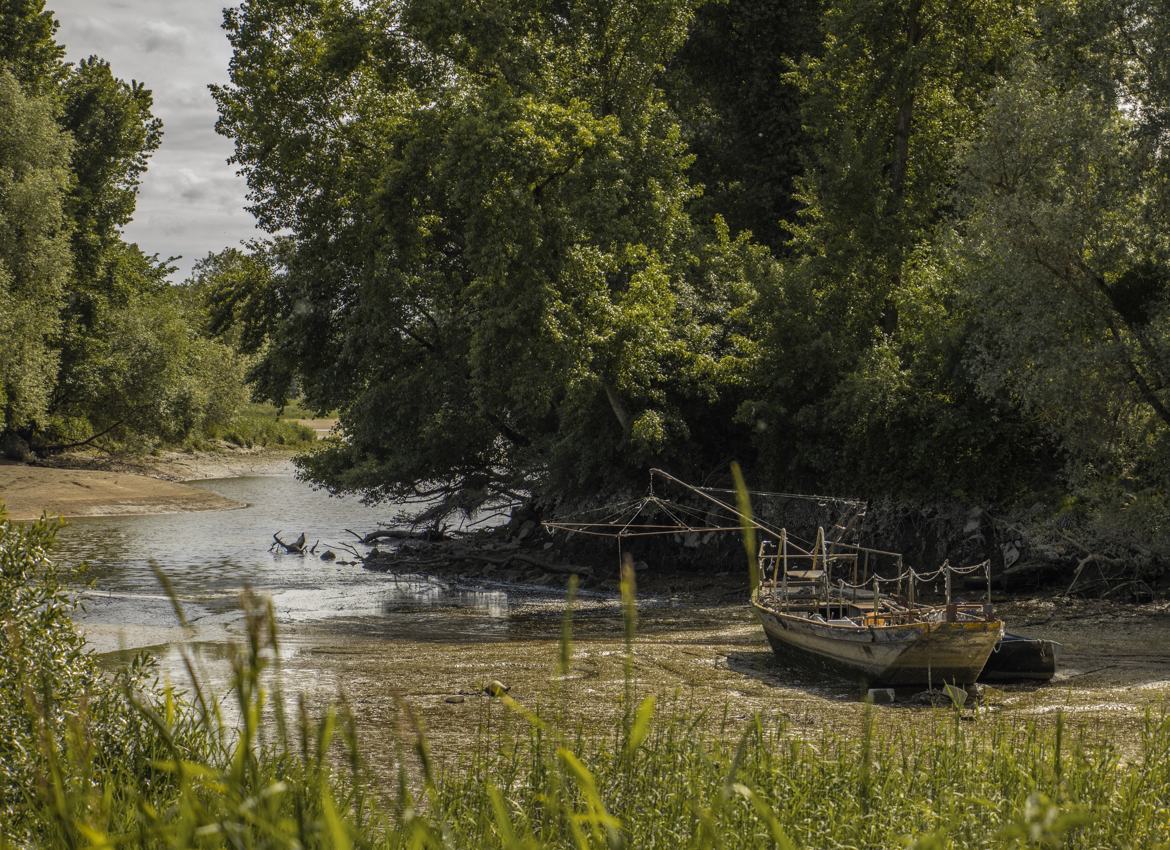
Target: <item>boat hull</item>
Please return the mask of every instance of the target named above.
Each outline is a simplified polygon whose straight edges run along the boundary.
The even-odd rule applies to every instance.
[[[818,623],[806,618],[772,610],[753,600],[753,607],[777,656],[784,660],[837,671],[860,678],[870,685],[891,686],[918,685],[939,686],[945,683],[964,685],[975,683],[1002,633],[1002,622],[997,620],[970,622],[923,622],[894,626],[864,627]]]

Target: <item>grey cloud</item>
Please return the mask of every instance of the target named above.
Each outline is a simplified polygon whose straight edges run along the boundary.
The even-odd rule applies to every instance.
[[[71,22],[70,29],[83,39],[90,42],[96,47],[112,43],[118,40],[119,34],[117,29],[107,20],[91,16],[79,16]]]
[[[153,21],[146,24],[142,29],[144,37],[142,42],[144,48],[148,53],[165,51],[171,54],[183,53],[188,45],[192,40],[190,32],[185,28],[162,21]]]
[[[167,256],[182,255],[179,276],[185,275],[196,258],[256,236],[254,221],[245,210],[246,186],[226,160],[233,153],[230,141],[215,134],[216,109],[206,86],[226,81],[230,48],[220,27],[223,7],[235,0],[47,0],[61,24],[58,36],[72,62],[95,53],[109,60],[117,76],[140,81],[154,92],[155,113],[165,122],[162,147],[155,154],[142,184],[135,219],[127,227],[124,234],[147,252]]]

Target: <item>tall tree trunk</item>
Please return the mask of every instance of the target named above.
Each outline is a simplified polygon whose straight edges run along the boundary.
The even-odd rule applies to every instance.
[[[912,55],[921,41],[923,34],[921,19],[921,0],[912,0],[907,10],[905,50],[907,55],[903,59],[906,66],[897,95],[898,106],[895,121],[890,177],[893,200],[891,213],[896,215],[902,208],[908,171],[910,142],[913,129],[914,110],[919,71],[914,63],[918,60]],[[898,311],[893,295],[901,285],[901,251],[894,258],[891,280],[890,295],[886,300],[880,322],[883,331],[892,335],[898,327]]]
[[[891,186],[896,204],[899,208],[905,192],[905,184],[908,167],[910,138],[912,133],[916,91],[918,79],[918,70],[911,64],[903,78],[903,82],[898,98],[898,109],[895,122],[894,139],[891,168]],[[908,55],[915,51],[922,39],[921,8],[921,0],[913,0],[907,11],[906,36],[906,50]],[[915,60],[908,56],[907,60],[911,63]]]

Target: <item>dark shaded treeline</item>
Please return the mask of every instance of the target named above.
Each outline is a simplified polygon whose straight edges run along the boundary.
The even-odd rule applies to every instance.
[[[1170,462],[1170,305],[1167,303],[1167,165],[1163,140],[1170,111],[1167,18],[1152,0],[779,0],[435,3],[434,0],[247,0],[224,18],[234,48],[230,83],[215,91],[255,212],[272,237],[209,257],[198,270],[198,293],[207,300],[211,329],[252,359],[256,392],[278,402],[297,394],[320,411],[339,409],[347,437],[304,461],[314,480],[376,499],[416,494],[443,496],[436,513],[534,494],[544,511],[587,503],[640,487],[654,464],[699,481],[720,477],[738,458],[758,487],[1027,508],[1089,555],[1163,560]],[[12,4],[14,20],[40,36],[8,36],[16,92],[54,118],[39,131],[63,138],[57,156],[48,142],[32,146],[59,180],[60,213],[6,298],[48,298],[59,318],[37,327],[8,360],[6,429],[28,434],[93,434],[134,417],[103,415],[157,387],[89,377],[109,367],[104,347],[86,341],[129,337],[126,293],[156,293],[159,265],[118,240],[110,225],[132,213],[133,186],[157,140],[147,93],[116,81],[98,64],[67,69],[36,4]],[[102,148],[70,105],[87,86],[123,120],[119,144]],[[87,387],[125,387],[99,403]]]

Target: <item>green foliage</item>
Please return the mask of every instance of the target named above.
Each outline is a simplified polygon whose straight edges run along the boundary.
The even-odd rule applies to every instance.
[[[205,740],[186,715],[181,717],[153,678],[153,660],[142,655],[115,673],[104,673],[86,647],[71,618],[79,603],[73,585],[79,576],[62,568],[49,556],[57,526],[46,519],[27,525],[7,521],[0,503],[0,682],[0,723],[6,732],[0,738],[0,842],[11,841],[26,846],[61,846],[77,829],[69,820],[105,795],[111,800],[121,786],[132,787],[138,801],[160,803],[175,793],[169,776],[157,769],[156,762],[177,746],[194,758],[203,757]],[[156,716],[166,717],[165,736],[151,718]]]
[[[102,307],[118,307],[118,297],[128,294],[127,281],[116,276],[118,254],[126,249],[117,230],[131,220],[135,208],[137,188],[150,156],[159,146],[162,134],[162,122],[152,115],[152,95],[141,83],[118,80],[105,60],[92,56],[75,66],[60,88],[63,101],[62,125],[75,141],[72,168],[74,180],[70,208],[74,224],[73,237],[76,282],[80,290],[71,305],[69,316],[86,328]]]
[[[254,375],[261,393],[279,404],[294,386],[315,409],[339,408],[346,436],[306,461],[310,474],[332,486],[380,498],[410,493],[418,481],[432,482],[465,505],[534,487],[562,495],[621,485],[638,466],[654,461],[701,467],[729,450],[704,422],[734,408],[736,389],[725,382],[739,353],[740,312],[753,296],[747,267],[764,263],[747,240],[732,240],[723,227],[708,240],[685,211],[696,191],[685,175],[690,159],[660,86],[663,66],[685,37],[692,10],[684,0],[572,4],[556,11],[542,4],[332,3],[309,7],[255,0],[227,13],[226,25],[235,50],[231,85],[218,89],[222,131],[232,136],[264,227],[289,234],[253,257],[260,265],[216,298],[227,309],[245,314],[249,346],[264,349]]]
[[[204,437],[223,441],[246,448],[265,447],[307,448],[313,445],[317,439],[315,431],[301,424],[288,420],[292,412],[287,408],[281,412],[269,404],[252,403],[241,406],[233,416],[208,429]]]
[[[23,93],[16,79],[0,64],[0,113],[6,117],[0,127],[0,431],[27,426],[46,415],[56,378],[59,358],[55,343],[60,327],[58,312],[63,305],[70,257],[66,211],[71,141],[56,125],[52,100],[46,97],[29,97]]]
[[[1134,429],[1133,416],[1153,418],[1162,402],[1154,393],[1143,406],[1141,383],[1146,372],[1161,386],[1157,370],[1163,354],[1155,349],[1147,365],[1140,338],[1148,335],[1150,347],[1166,339],[1157,290],[1166,288],[1153,277],[1155,291],[1138,299],[1119,294],[1141,274],[1145,257],[1159,253],[1160,233],[1142,234],[1141,173],[1135,168],[1128,130],[1121,115],[1086,92],[1064,91],[1053,85],[1047,71],[1025,64],[1018,78],[1001,89],[971,158],[973,211],[967,222],[976,238],[970,241],[970,294],[988,305],[979,314],[981,350],[977,361],[983,390],[1007,393],[1080,455],[1100,455],[1101,450],[1124,449],[1124,433]],[[1116,303],[1123,300],[1143,315],[1128,318]],[[1028,315],[1030,322],[1004,321],[1005,315]]]
[[[195,265],[190,286],[192,293],[207,317],[206,326],[208,333],[224,340],[243,353],[253,355],[263,350],[268,329],[274,325],[279,314],[279,304],[274,301],[274,267],[277,261],[273,253],[262,244],[253,244],[248,251],[237,248],[229,248],[202,258]]]
[[[781,225],[799,210],[794,188],[809,150],[802,126],[801,93],[792,79],[783,77],[802,56],[820,53],[820,0],[723,0],[701,6],[684,45],[668,65],[665,90],[696,160],[688,173],[704,190],[692,203],[693,212],[702,222],[721,214],[733,231],[750,230],[758,241],[780,251],[787,236]]]
[[[132,218],[139,181],[161,139],[161,122],[152,115],[152,95],[141,83],[118,80],[107,62],[93,56],[73,66],[62,62],[63,48],[55,42],[56,21],[39,0],[0,1],[0,106],[7,119],[0,131],[0,436],[43,453],[81,444],[140,446],[179,441],[229,422],[243,398],[241,359],[226,346],[199,333],[206,322],[199,308],[171,289],[166,279],[173,269],[122,240],[120,229]]]
[[[1165,558],[1165,479],[1170,467],[1170,179],[1164,141],[1170,125],[1170,23],[1156,1],[850,0],[535,2],[248,0],[224,14],[234,53],[229,84],[216,89],[222,132],[233,139],[258,220],[273,238],[206,257],[188,290],[164,295],[169,268],[120,239],[148,158],[161,140],[148,89],[119,80],[100,58],[64,65],[52,17],[37,0],[0,3],[1,96],[16,119],[2,131],[0,216],[27,224],[0,235],[0,372],[4,429],[43,451],[92,439],[144,445],[227,434],[254,443],[237,411],[242,363],[259,397],[339,413],[345,434],[304,459],[309,478],[377,500],[421,493],[446,496],[435,512],[530,497],[545,507],[628,488],[653,464],[699,478],[738,456],[764,486],[1004,502],[1071,495],[1087,530],[1120,539],[1147,521],[1145,554]]]
[[[1124,550],[1124,537],[1138,531],[1137,541],[1166,554],[1160,542],[1170,518],[1164,498],[1170,431],[1170,252],[1165,157],[1158,139],[1163,115],[1170,109],[1170,87],[1159,83],[1156,68],[1167,37],[1143,4],[1104,9],[1088,4],[1067,20],[1053,22],[1049,33],[1018,60],[995,92],[988,111],[966,154],[964,240],[956,240],[953,272],[971,306],[974,342],[968,360],[981,394],[1006,399],[1049,433],[1068,455],[1067,478],[1084,497],[1088,513],[1107,520],[1094,536]],[[1082,57],[1075,69],[1065,65],[1071,39]],[[1117,68],[1136,70],[1136,75],[1114,73]]]
[[[435,512],[527,496],[546,506],[628,488],[650,464],[701,477],[738,456],[766,486],[1003,503],[1070,489],[1117,520],[1123,500],[1156,507],[1168,444],[1165,212],[1170,206],[1163,139],[1170,122],[1170,30],[1151,0],[1076,3],[918,0],[780,0],[767,4],[634,0],[605,4],[374,2],[285,3],[248,0],[224,17],[235,52],[230,85],[217,89],[221,131],[232,138],[268,241],[207,258],[199,274],[211,330],[257,358],[250,375],[260,395],[277,403],[296,393],[314,410],[339,410],[345,434],[303,461],[309,478],[377,500],[423,493],[448,497]]]
[[[86,339],[86,356],[75,366],[67,384],[69,397],[58,408],[62,415],[72,414],[100,432],[109,432],[123,440],[174,443],[230,422],[245,399],[242,359],[223,344],[199,335],[195,328],[197,322],[180,303],[179,293],[169,289],[137,295],[132,309],[107,313]]]
[[[937,258],[936,235],[953,220],[953,195],[959,171],[955,156],[977,122],[1000,67],[1028,37],[1031,15],[1025,6],[991,1],[959,5],[921,0],[874,3],[844,0],[825,4],[822,22],[824,41],[820,54],[805,57],[788,78],[800,89],[810,147],[806,168],[797,185],[802,208],[792,222],[791,257],[777,286],[764,288],[757,316],[762,343],[754,385],[756,398],[740,412],[744,420],[758,422],[760,454],[768,475],[821,489],[831,486],[920,497],[1008,498],[1034,482],[1002,471],[1043,467],[1049,456],[1035,428],[1010,407],[979,397],[962,363],[968,340],[967,316],[959,307],[957,282]]]
[[[64,60],[64,48],[55,41],[58,24],[52,12],[45,9],[44,0],[6,0],[0,8],[0,54],[8,70],[32,96],[42,96],[50,93],[67,72]]]

